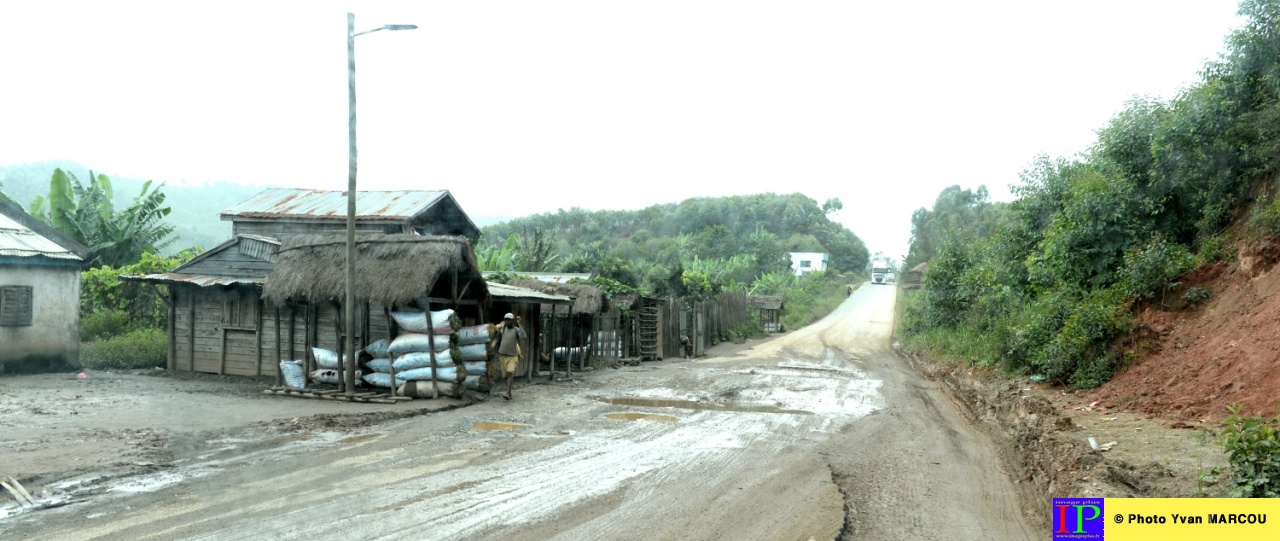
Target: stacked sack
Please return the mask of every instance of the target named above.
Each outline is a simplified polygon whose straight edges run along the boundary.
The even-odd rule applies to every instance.
[[[317,369],[312,371],[308,376],[310,381],[318,383],[335,384],[340,384],[343,377],[341,371],[351,360],[351,355],[343,355],[343,364],[339,365],[337,352],[317,347],[311,347],[312,355],[316,362]],[[362,377],[362,371],[357,369],[355,375],[357,382]]]
[[[491,324],[482,324],[459,329],[457,333],[457,343],[460,357],[463,362],[467,376],[465,384],[467,389],[488,392],[490,385],[490,378],[487,370],[494,353],[492,342],[495,337],[495,326]]]
[[[460,322],[452,309],[431,312],[430,327],[425,312],[391,312],[392,317],[404,332],[393,341],[386,345],[386,357],[381,357],[374,353],[375,359],[364,365],[371,371],[363,376],[364,381],[374,386],[388,388],[392,387],[391,370],[395,369],[395,384],[404,394],[406,382],[415,382],[414,389],[420,389],[415,395],[405,394],[407,396],[421,396],[424,389],[427,397],[433,396],[433,390],[445,396],[460,397],[466,378],[465,368],[462,364],[462,354],[454,345],[456,341],[455,331],[460,327]],[[434,366],[431,361],[433,351],[435,359]]]

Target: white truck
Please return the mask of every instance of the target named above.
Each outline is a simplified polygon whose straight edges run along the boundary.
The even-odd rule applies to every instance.
[[[877,284],[883,284],[892,283],[894,280],[892,268],[887,260],[872,260],[872,283]]]

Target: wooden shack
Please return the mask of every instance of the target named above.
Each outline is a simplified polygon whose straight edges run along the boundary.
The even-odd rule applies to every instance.
[[[555,347],[550,341],[553,335],[542,314],[552,312],[558,307],[565,307],[572,303],[573,299],[567,296],[518,286],[498,283],[487,283],[491,303],[489,310],[490,316],[487,321],[491,323],[498,323],[507,312],[520,318],[522,326],[530,338],[522,345],[523,354],[517,367],[516,374],[525,376],[531,382],[540,360],[539,352],[550,351]],[[567,311],[567,307],[560,310]]]
[[[784,331],[780,321],[780,317],[781,311],[785,308],[782,296],[750,295],[747,298],[747,307],[755,312],[765,332],[775,333]]]
[[[603,290],[592,285],[577,283],[551,282],[534,279],[519,279],[510,281],[510,285],[563,296],[573,299],[572,304],[561,308],[557,305],[543,305],[542,310],[542,327],[545,331],[545,348],[538,353],[540,359],[545,355],[549,364],[548,368],[554,375],[556,363],[555,348],[585,348],[571,358],[577,362],[579,370],[583,370],[590,359],[590,348],[586,348],[599,324],[598,318],[603,315],[607,307],[607,297]],[[566,373],[571,377],[574,363],[564,363]]]

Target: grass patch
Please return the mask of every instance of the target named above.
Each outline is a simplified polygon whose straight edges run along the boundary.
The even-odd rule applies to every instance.
[[[130,331],[122,335],[81,343],[80,360],[82,366],[94,369],[119,368],[128,369],[162,367],[166,366],[168,345],[165,331],[155,328],[144,328]]]
[[[829,314],[842,302],[846,299],[846,289],[848,284],[832,273],[813,273],[813,275],[804,277],[797,286],[787,290],[784,294],[785,308],[781,316],[781,322],[785,329],[797,329],[813,323]]]

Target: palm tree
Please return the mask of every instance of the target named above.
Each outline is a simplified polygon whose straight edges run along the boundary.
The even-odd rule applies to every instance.
[[[140,193],[124,211],[118,213],[112,204],[113,190],[110,180],[106,175],[89,173],[91,182],[84,186],[74,174],[55,169],[50,181],[50,190],[47,197],[37,196],[30,206],[29,213],[92,249],[96,255],[91,266],[121,267],[138,261],[144,253],[154,253],[174,242],[174,226],[163,223],[171,208],[164,206],[165,196],[158,186],[152,189],[151,180],[144,183]]]

